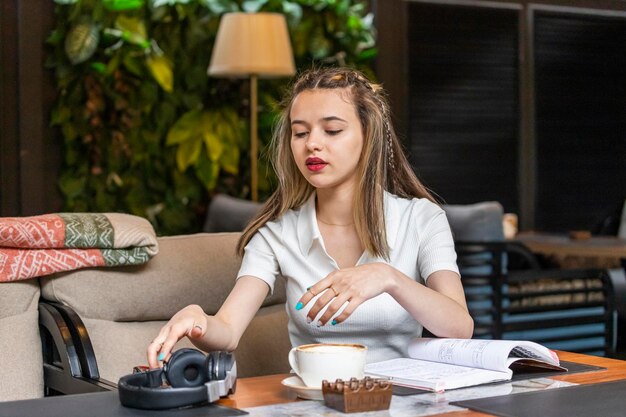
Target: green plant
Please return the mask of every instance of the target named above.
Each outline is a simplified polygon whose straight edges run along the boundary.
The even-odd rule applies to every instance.
[[[248,190],[247,82],[210,78],[205,75],[221,14],[232,11],[275,11],[287,15],[298,70],[314,65],[352,65],[371,73],[370,63],[375,54],[372,20],[364,1],[333,0],[251,1],[209,0],[57,0],[55,28],[48,39],[51,49],[48,65],[54,69],[59,94],[50,121],[60,129],[64,145],[64,163],[59,183],[67,211],[123,211],[149,218],[160,235],[199,231],[211,190],[246,197]],[[259,129],[262,148],[268,142],[277,102],[289,80],[278,80],[261,80],[259,87]],[[265,197],[272,190],[272,179],[265,156],[262,152],[260,194]]]

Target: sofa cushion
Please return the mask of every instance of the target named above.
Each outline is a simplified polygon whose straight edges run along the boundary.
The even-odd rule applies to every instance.
[[[134,366],[147,364],[146,351],[148,344],[167,321],[135,322],[115,322],[104,320],[85,319],[84,323],[88,331],[96,355],[100,377],[116,383],[120,377],[131,372]],[[289,371],[287,356],[290,346],[287,329],[287,318],[283,305],[276,305],[261,309],[246,330],[235,353],[240,377],[254,376],[275,373],[284,373]],[[183,338],[175,345],[174,350],[186,347],[193,347],[189,339]]]
[[[43,397],[43,363],[38,323],[38,312],[37,308],[40,292],[38,280],[20,281],[0,284],[0,401],[18,400]]]
[[[141,365],[147,365],[146,350],[150,342],[157,334],[166,321],[134,322],[119,322],[86,318],[82,320],[88,332],[96,357],[100,377],[116,384],[120,377],[132,372],[134,366]],[[183,338],[175,345],[174,350],[186,347],[193,347],[189,339]]]
[[[238,372],[241,377],[289,372],[288,354],[291,346],[287,329],[288,319],[284,304],[262,308],[252,321],[243,335],[238,347],[235,352],[238,365]]]
[[[241,261],[234,251],[240,233],[202,233],[193,235],[158,238],[160,253],[145,265],[101,269],[93,268],[58,274],[52,277],[41,279],[42,294],[45,299],[71,306],[83,319],[88,318],[123,322],[136,321],[167,320],[182,308],[190,304],[198,304],[209,314],[215,314],[233,287]],[[285,296],[283,288],[266,300],[264,305],[284,303]]]

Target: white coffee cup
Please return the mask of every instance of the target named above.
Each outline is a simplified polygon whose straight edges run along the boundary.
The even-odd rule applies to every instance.
[[[364,370],[366,359],[367,347],[359,344],[310,344],[299,346],[291,349],[289,353],[289,362],[292,368],[308,387],[320,388],[323,380],[334,381],[339,378],[347,380],[353,377],[360,378],[364,378]]]

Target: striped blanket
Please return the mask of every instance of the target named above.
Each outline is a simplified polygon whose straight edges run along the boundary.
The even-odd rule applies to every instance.
[[[147,220],[133,215],[113,213],[60,213],[28,217],[14,217],[0,218],[0,281],[14,281],[48,275],[58,272],[90,267],[144,264],[159,251],[154,228]]]

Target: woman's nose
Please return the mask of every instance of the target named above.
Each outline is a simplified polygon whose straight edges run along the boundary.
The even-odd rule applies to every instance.
[[[324,147],[323,146],[322,140],[318,137],[318,135],[312,132],[307,136],[306,146],[309,151],[315,151],[320,150]]]

